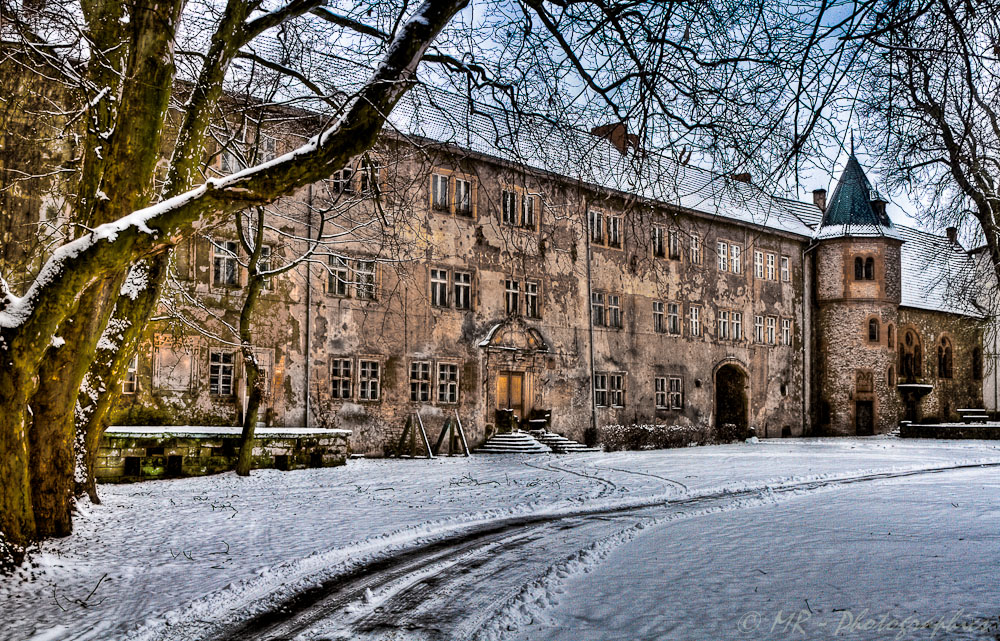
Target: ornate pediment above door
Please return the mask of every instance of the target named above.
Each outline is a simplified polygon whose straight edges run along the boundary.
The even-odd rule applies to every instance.
[[[490,328],[486,335],[479,343],[479,347],[491,351],[509,351],[525,353],[544,353],[549,351],[549,346],[537,328],[528,326],[522,318],[509,318]]]

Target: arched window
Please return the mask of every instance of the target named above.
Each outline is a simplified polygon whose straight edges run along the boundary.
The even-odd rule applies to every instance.
[[[907,329],[903,335],[899,350],[899,374],[900,378],[909,383],[915,382],[916,378],[922,377],[922,348],[919,336],[913,329]]]
[[[879,320],[875,318],[870,318],[868,324],[868,341],[874,343],[879,341]]]
[[[895,375],[895,371],[894,366],[890,365],[887,370],[886,381],[887,379],[887,385],[891,388],[896,385]]]
[[[982,380],[983,376],[983,356],[982,349],[977,346],[972,350],[972,376],[974,380]]]
[[[865,260],[864,267],[864,276],[865,280],[874,280],[874,262],[873,258],[869,257]]]
[[[891,323],[887,327],[887,345],[890,350],[895,349],[894,332],[894,327]]]
[[[953,376],[953,353],[952,344],[949,338],[942,336],[937,347],[938,366],[938,370],[937,374],[939,378],[951,379]]]
[[[864,280],[864,266],[863,261],[861,257],[856,257],[854,263],[854,276],[855,280]]]

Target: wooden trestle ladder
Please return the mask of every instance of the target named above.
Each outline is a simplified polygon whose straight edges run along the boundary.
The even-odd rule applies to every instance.
[[[469,457],[470,453],[462,424],[456,408],[454,411],[454,420],[451,418],[446,419],[436,443],[433,451],[434,455],[440,455],[441,447],[447,434],[449,437],[448,456],[459,455]],[[456,452],[460,439],[462,447],[461,452]]]
[[[446,419],[436,443],[432,449],[429,441],[426,430],[419,413],[413,413],[408,418],[396,449],[396,456],[409,456],[413,458],[420,456],[420,442],[422,441],[426,458],[434,459],[439,453],[447,435],[449,444],[448,456],[461,455],[468,457],[470,454],[465,433],[460,419],[457,410],[454,410],[454,418],[450,417]],[[416,440],[419,431],[420,441]],[[462,449],[458,451],[459,441]]]

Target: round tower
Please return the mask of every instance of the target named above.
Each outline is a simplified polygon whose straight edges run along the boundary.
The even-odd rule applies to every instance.
[[[900,268],[900,249],[902,240],[885,211],[886,202],[873,189],[857,159],[852,152],[814,236],[815,291],[817,307],[815,320],[816,350],[815,389],[817,393],[817,426],[820,433],[834,435],[865,435],[888,432],[899,422],[900,402],[897,390],[896,351],[899,306],[901,293]]]

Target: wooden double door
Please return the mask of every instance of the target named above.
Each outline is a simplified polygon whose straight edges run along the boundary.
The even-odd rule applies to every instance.
[[[496,409],[501,410],[505,409],[512,410],[519,419],[525,419],[525,373],[513,371],[500,371],[496,376]]]

